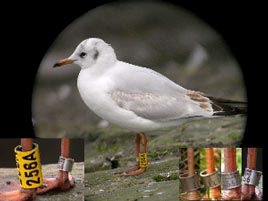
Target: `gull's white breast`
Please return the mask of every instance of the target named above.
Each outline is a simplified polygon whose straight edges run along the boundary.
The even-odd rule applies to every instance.
[[[82,69],[79,74],[77,82],[78,89],[80,93],[81,97],[85,103],[95,114],[104,119],[123,128],[129,129],[133,131],[144,131],[158,129],[161,127],[153,121],[142,118],[138,116],[133,112],[122,108],[117,105],[111,97],[111,93],[113,90],[114,85],[114,81],[115,81],[109,72],[100,75],[92,69]]]

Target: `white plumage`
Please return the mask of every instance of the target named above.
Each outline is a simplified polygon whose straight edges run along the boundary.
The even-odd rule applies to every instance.
[[[137,66],[117,60],[116,54],[111,46],[100,39],[96,38],[91,38],[81,42],[70,57],[54,65],[59,66],[64,64],[73,63],[78,64],[81,68],[77,81],[77,85],[81,96],[86,105],[100,117],[121,127],[140,132],[174,126],[177,126],[185,121],[186,119],[198,117],[212,117],[215,113],[212,101],[207,97],[201,93],[185,89],[167,78],[151,69]],[[219,106],[217,112],[223,110]]]

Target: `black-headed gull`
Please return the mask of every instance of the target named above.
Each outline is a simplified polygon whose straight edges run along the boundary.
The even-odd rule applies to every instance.
[[[140,153],[146,153],[146,135],[142,132],[177,126],[189,119],[198,117],[211,118],[217,116],[222,116],[246,113],[246,103],[237,101],[215,98],[196,91],[188,90],[180,86],[161,74],[151,69],[134,65],[117,60],[117,58],[113,48],[101,39],[97,38],[90,38],[81,42],[77,47],[71,56],[56,63],[53,67],[57,67],[69,64],[76,64],[80,66],[81,70],[78,77],[77,84],[81,96],[86,105],[100,117],[112,123],[124,128],[137,132],[136,139],[136,149],[137,159]],[[137,165],[125,174],[127,175],[137,175],[143,173],[147,167],[140,167],[138,159]],[[140,143],[141,143],[144,150],[140,151]]]

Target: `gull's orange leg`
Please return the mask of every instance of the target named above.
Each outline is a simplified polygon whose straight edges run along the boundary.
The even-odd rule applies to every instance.
[[[139,133],[137,133],[135,138],[135,142],[136,158],[136,165],[135,165],[132,167],[123,172],[125,174],[127,174],[133,171],[135,171],[139,169],[139,163],[138,159],[140,151],[140,145],[141,137]]]
[[[140,150],[140,145],[141,137],[139,133],[137,133],[135,138],[135,142],[136,158],[136,165],[135,165],[132,167],[131,167],[124,171],[117,172],[114,174],[118,174],[121,175],[121,174],[125,175],[133,171],[135,171],[139,169],[139,161],[138,161]]]
[[[135,142],[136,146],[136,152],[137,162],[135,166],[131,168],[124,172],[124,175],[127,176],[136,176],[141,174],[145,172],[147,168],[148,167],[140,167],[139,154],[142,153],[146,153],[147,143],[147,139],[145,133],[140,133],[142,134],[138,134],[137,133]],[[142,146],[142,151],[140,151],[140,143]]]
[[[233,172],[237,170],[236,157],[236,148],[232,148],[233,147],[229,148],[224,148],[224,172],[228,173],[229,172]],[[231,189],[222,191],[222,199],[225,200],[241,200],[241,187],[242,186]]]
[[[187,150],[187,158],[188,172],[188,176],[193,176],[195,173],[195,164],[194,149],[192,147],[188,147]],[[196,191],[187,192],[186,197],[187,200],[200,200],[200,194],[199,190],[194,190]]]
[[[255,192],[255,186],[253,185],[243,184],[242,187],[242,200],[259,200]],[[247,168],[251,169],[256,170],[257,152],[257,148],[248,148],[247,155]]]
[[[57,178],[44,178],[43,181],[43,186],[37,189],[37,194],[42,194],[52,190],[58,189],[63,190],[67,190],[73,187],[75,183],[75,182],[73,178],[69,172],[60,170],[59,171]],[[69,155],[70,147],[70,139],[63,138],[61,141],[61,156],[68,158],[70,154]]]
[[[6,187],[0,191],[0,201],[31,201],[35,198],[36,194],[36,189],[25,189],[20,187],[19,184],[18,184],[14,182],[8,182]],[[30,138],[22,138],[21,141],[22,151],[28,151],[32,150],[33,146],[33,140]]]

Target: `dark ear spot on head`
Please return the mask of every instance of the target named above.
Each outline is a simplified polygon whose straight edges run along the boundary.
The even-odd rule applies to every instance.
[[[95,52],[93,56],[93,59],[96,60],[97,59],[99,55],[99,51],[97,50],[95,50]]]

